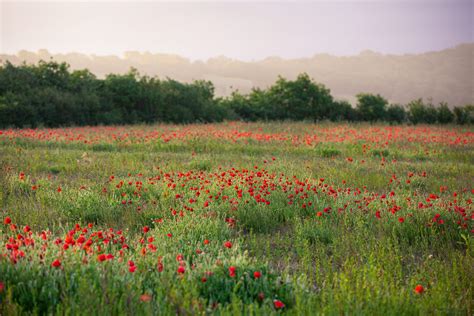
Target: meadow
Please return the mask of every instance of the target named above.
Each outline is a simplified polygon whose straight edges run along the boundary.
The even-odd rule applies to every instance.
[[[472,315],[474,311],[474,212],[472,206],[474,191],[474,129],[470,126],[406,125],[321,123],[252,123],[227,122],[215,124],[115,126],[47,129],[0,129],[0,315],[39,314],[139,315],[146,314],[169,315],[266,315],[277,314],[302,315],[427,315]]]

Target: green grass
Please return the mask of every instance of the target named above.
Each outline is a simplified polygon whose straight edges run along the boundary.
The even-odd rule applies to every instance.
[[[242,138],[235,141],[206,134],[178,140],[127,143],[102,140],[94,144],[0,137],[0,315],[42,314],[149,314],[172,315],[205,314],[228,315],[240,314],[263,315],[275,314],[306,315],[374,314],[381,315],[472,315],[474,306],[474,254],[472,210],[474,163],[473,130],[465,127],[429,127],[439,136],[458,133],[439,142],[409,141],[407,137],[388,142],[378,136],[387,126],[286,123],[223,124],[185,127],[190,129],[226,131],[236,129],[257,133],[298,135],[302,139],[308,133],[317,133],[320,143],[293,143],[289,141],[263,141]],[[89,251],[77,243],[63,250],[64,239],[78,223],[82,229],[90,223],[94,225],[83,235],[95,241]],[[340,140],[341,135],[352,135],[354,130],[374,138]],[[469,141],[465,144],[449,144],[450,139],[461,135]],[[138,126],[137,130],[170,129],[174,126]],[[24,256],[14,254],[8,244],[19,244]],[[99,262],[96,257],[101,253],[114,255],[113,259]],[[16,232],[3,222],[7,216],[18,226]],[[418,283],[424,287],[422,295],[413,292]],[[274,300],[281,300],[286,306],[277,310]],[[111,241],[105,242],[96,235],[99,231]],[[55,259],[62,261],[59,268],[50,266]],[[136,268],[135,272],[129,272],[129,259]],[[26,224],[32,229],[31,235],[23,230]],[[81,232],[77,230],[72,237],[77,241]],[[434,222],[437,213],[444,223]],[[176,272],[180,266],[186,268],[184,273]],[[229,269],[235,269],[235,276],[230,275]],[[223,246],[229,240],[232,248]]]

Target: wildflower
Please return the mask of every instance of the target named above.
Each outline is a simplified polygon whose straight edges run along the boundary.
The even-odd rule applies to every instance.
[[[185,272],[185,267],[183,266],[179,266],[177,270],[177,273],[180,274],[184,274]]]
[[[257,279],[261,277],[261,272],[257,271],[255,271],[254,274],[253,273],[255,279]]]
[[[152,297],[152,296],[148,294],[144,294],[140,296],[140,301],[144,302],[148,302],[151,301]]]
[[[230,241],[226,241],[224,244],[225,247],[230,249],[231,247],[232,249],[232,243]]]
[[[52,267],[53,267],[57,268],[61,266],[61,262],[57,259],[52,262]]]
[[[235,271],[236,271],[236,267],[232,266],[231,265],[228,269],[229,271],[229,275],[230,277],[234,277],[236,276]]]
[[[402,217],[401,217],[397,219],[399,220],[398,221],[401,223],[402,223],[406,220]]]
[[[4,220],[4,224],[7,225],[11,223],[11,218],[7,216]]]
[[[274,303],[274,307],[277,309],[280,309],[285,307],[285,304],[279,300],[277,300],[275,299],[273,303]]]
[[[97,258],[99,262],[102,262],[106,260],[107,258],[105,254],[99,254]]]
[[[422,294],[424,291],[424,287],[421,285],[417,285],[414,290],[416,294],[417,293],[418,294]]]

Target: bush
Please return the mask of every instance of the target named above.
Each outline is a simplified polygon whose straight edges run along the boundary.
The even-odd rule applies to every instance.
[[[405,121],[406,117],[406,112],[404,107],[400,105],[396,104],[391,104],[388,108],[386,112],[386,118],[388,122],[395,123],[400,123]]]
[[[385,120],[386,114],[386,108],[388,101],[378,94],[377,95],[362,93],[357,95],[358,102],[357,105],[357,109],[360,120],[370,121]]]
[[[313,80],[305,73],[299,75],[296,80],[288,80],[281,77],[268,89],[254,88],[247,96],[234,91],[228,98],[214,98],[214,85],[209,81],[198,80],[191,83],[184,83],[169,79],[163,80],[140,75],[133,67],[127,74],[108,74],[105,79],[99,79],[87,70],[71,71],[66,63],[48,62],[41,61],[36,65],[23,64],[16,66],[8,62],[0,66],[0,128],[11,127],[35,127],[39,126],[54,127],[73,125],[126,124],[164,122],[178,123],[211,122],[240,119],[247,121],[268,120],[307,120],[318,121],[322,120],[341,121],[387,121],[393,123],[401,123],[408,119],[412,124],[425,123],[445,123],[472,124],[474,120],[474,109],[472,105],[454,108],[454,114],[445,103],[441,103],[437,110],[432,104],[425,104],[421,98],[408,103],[408,112],[402,105],[390,105],[387,109],[388,101],[380,95],[362,93],[357,95],[358,100],[356,110],[346,101],[334,101],[329,89]]]
[[[447,103],[442,102],[439,106],[437,112],[437,121],[442,124],[445,124],[450,123],[454,121],[454,115],[452,111],[449,108],[447,104]]]
[[[474,105],[467,105],[463,107],[455,107],[453,110],[455,118],[455,122],[458,124],[474,124]]]
[[[437,111],[432,104],[425,104],[422,99],[411,101],[408,105],[408,117],[410,122],[414,124],[425,123],[431,124],[436,123],[438,114],[437,115]]]

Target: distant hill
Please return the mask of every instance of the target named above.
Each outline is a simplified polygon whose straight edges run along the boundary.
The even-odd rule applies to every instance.
[[[457,105],[474,104],[474,42],[439,51],[420,54],[386,55],[366,50],[355,56],[339,57],[326,54],[317,54],[310,58],[292,59],[282,59],[278,57],[271,57],[258,61],[246,62],[232,59],[222,56],[203,61],[193,61],[176,55],[144,53],[134,51],[125,53],[123,57],[87,55],[78,53],[52,54],[45,50],[36,52],[21,51],[15,55],[0,54],[0,60],[18,64],[22,62],[35,63],[42,59],[47,60],[52,59],[69,63],[72,69],[88,68],[100,78],[109,73],[125,73],[133,66],[142,74],[164,78],[168,77],[181,81],[189,82],[194,79],[204,79],[212,81],[216,88],[216,95],[227,96],[235,89],[245,93],[250,91],[252,87],[266,87],[272,84],[279,75],[293,80],[300,72],[306,72],[318,82],[325,84],[337,99],[344,99],[353,103],[355,95],[360,92],[379,93],[394,103],[406,103],[416,98],[432,98],[433,102],[447,101],[451,106]]]

